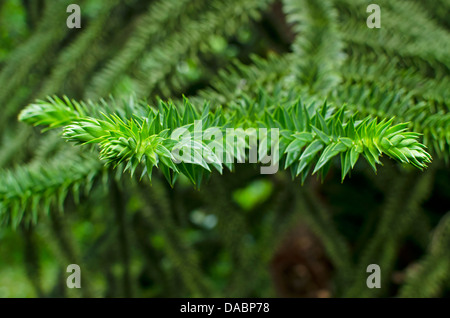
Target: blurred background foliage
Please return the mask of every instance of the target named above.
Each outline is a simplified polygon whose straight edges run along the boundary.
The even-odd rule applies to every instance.
[[[376,175],[366,162],[358,162],[350,178],[341,183],[339,162],[334,163],[324,182],[310,176],[303,187],[286,172],[263,176],[256,165],[238,164],[234,173],[216,174],[198,191],[183,177],[171,188],[160,174],[154,176],[152,183],[135,181],[126,174],[106,169],[90,180],[91,186],[79,183],[80,195],[71,190],[63,202],[64,212],[54,207],[33,226],[0,227],[0,297],[274,297],[405,296],[446,297],[450,295],[450,172],[448,168],[450,121],[448,115],[449,49],[448,1],[379,1],[382,9],[382,30],[369,30],[365,25],[367,2],[346,0],[325,1],[321,4],[304,0],[295,1],[117,0],[81,0],[82,29],[66,28],[66,6],[74,1],[0,0],[0,169],[15,171],[19,166],[52,159],[68,165],[81,163],[71,160],[82,152],[61,141],[58,133],[40,134],[40,130],[17,122],[18,112],[31,101],[54,94],[82,100],[113,96],[118,100],[134,96],[154,103],[158,98],[180,100],[182,93],[201,105],[204,98],[227,107],[244,95],[257,96],[262,88],[273,100],[293,89],[296,97],[325,99],[340,104],[347,103],[364,114],[403,116],[405,107],[419,107],[423,117],[405,117],[425,138],[434,160],[425,173],[386,159]],[[382,271],[382,289],[372,291],[366,287],[366,266],[373,263],[380,264]],[[80,264],[82,271],[82,289],[66,288],[66,266],[73,263]],[[426,116],[437,115],[442,122],[426,123]]]

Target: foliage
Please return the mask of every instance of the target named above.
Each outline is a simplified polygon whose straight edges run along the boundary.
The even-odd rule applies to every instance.
[[[445,1],[378,1],[382,11],[382,29],[367,29],[366,0],[231,0],[79,1],[82,11],[82,29],[66,29],[67,1],[34,1],[0,0],[0,102],[2,106],[0,120],[0,250],[7,264],[22,264],[29,279],[16,292],[0,288],[0,296],[162,296],[211,296],[262,297],[266,296],[441,297],[450,293],[448,163],[450,148],[448,22],[440,9],[449,6]],[[71,263],[81,264],[86,287],[79,291],[65,288],[65,267]],[[382,269],[382,289],[368,289],[365,284],[367,264],[379,264]],[[177,164],[172,160],[181,142],[202,158]],[[280,171],[273,175],[260,175],[258,168],[267,163],[266,156],[279,150],[274,160]],[[2,276],[24,277],[0,265],[0,285],[12,285]],[[253,138],[267,147],[252,162]],[[234,138],[211,139],[208,131],[219,131],[223,137],[230,128],[234,129]],[[279,130],[278,150],[267,131]],[[182,128],[189,136],[176,139],[173,133]],[[233,150],[217,155],[217,148]],[[195,131],[200,122],[203,132]],[[44,127],[42,133],[32,126]]]

